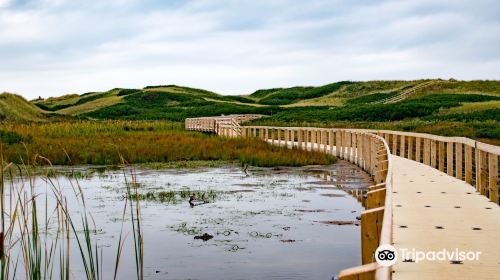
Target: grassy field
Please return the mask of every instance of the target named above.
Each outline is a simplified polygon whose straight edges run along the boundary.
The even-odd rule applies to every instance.
[[[162,121],[153,122],[149,121],[85,121],[81,122],[65,122],[41,124],[12,124],[4,125],[0,130],[4,161],[31,165],[44,164],[44,162],[32,162],[40,155],[50,160],[53,165],[77,165],[82,164],[115,165],[121,163],[122,157],[130,163],[173,162],[196,161],[238,161],[242,164],[257,166],[296,166],[320,164],[330,164],[335,162],[335,158],[318,152],[309,152],[298,150],[289,150],[250,139],[225,138],[206,135],[200,133],[184,131],[181,123]]]
[[[450,136],[464,136],[492,143],[500,142],[500,122],[498,118],[500,106],[500,81],[413,80],[415,81],[369,81],[365,82],[347,81],[339,82],[317,87],[304,86],[287,88],[278,88],[258,90],[251,94],[239,96],[225,96],[204,90],[172,85],[151,86],[140,89],[114,89],[103,92],[92,92],[79,95],[71,94],[59,97],[35,100],[30,103],[21,98],[6,94],[0,96],[11,101],[9,105],[2,105],[0,98],[0,117],[7,121],[22,122],[43,122],[55,119],[80,120],[166,120],[180,122],[189,117],[211,116],[225,114],[264,114],[270,117],[252,122],[256,124],[337,127],[377,128],[431,133]],[[383,104],[385,99],[398,96],[402,98],[395,103]]]

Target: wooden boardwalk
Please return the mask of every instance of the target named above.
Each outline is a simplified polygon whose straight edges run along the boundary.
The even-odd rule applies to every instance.
[[[398,262],[393,268],[393,279],[500,279],[500,243],[496,239],[500,237],[500,207],[478,192],[470,185],[424,164],[396,156],[392,156],[394,161],[393,216],[393,243],[396,248],[414,248],[421,251],[439,251],[443,249],[453,251],[457,249],[465,251],[478,251],[482,252],[478,261],[465,261],[461,264],[453,264],[449,261]]]
[[[330,153],[359,166],[374,178],[376,184],[368,189],[366,201],[367,209],[361,215],[361,231],[362,265],[341,271],[339,275],[340,280],[370,279],[500,279],[500,243],[495,240],[500,234],[499,179],[499,162],[500,148],[462,137],[446,137],[424,134],[379,130],[344,129],[299,127],[240,126],[242,121],[260,116],[234,116],[230,117],[186,119],[186,129],[215,133],[227,137],[251,137],[277,145]],[[451,253],[458,251],[481,252],[477,261],[451,256],[443,260],[419,260],[414,256],[402,256],[393,266],[383,266],[374,261],[378,245],[393,245],[398,251],[402,250],[438,253],[444,249]]]

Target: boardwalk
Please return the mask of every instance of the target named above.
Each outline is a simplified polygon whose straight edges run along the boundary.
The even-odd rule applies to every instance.
[[[396,156],[392,156],[394,161],[393,218],[393,240],[395,248],[413,248],[423,251],[437,251],[445,249],[453,252],[456,248],[466,251],[481,251],[480,261],[465,261],[461,264],[452,264],[448,261],[400,262],[393,267],[393,279],[500,279],[500,243],[496,241],[500,234],[500,207],[476,191],[473,187],[462,181],[447,175],[429,166]]]
[[[212,132],[222,136],[253,137],[273,144],[334,154],[359,166],[374,178],[376,185],[369,188],[366,201],[367,209],[361,216],[361,229],[362,265],[341,271],[339,275],[340,280],[364,279],[500,279],[500,245],[495,238],[500,236],[499,177],[498,169],[500,148],[465,138],[379,130],[333,129],[302,127],[281,127],[241,126],[242,116],[234,116],[234,121],[228,121],[226,117],[195,119],[186,119],[186,129]],[[454,257],[444,260],[418,260],[413,256],[402,258],[393,266],[383,266],[375,263],[375,250],[382,244],[392,245],[398,250],[404,249],[425,252],[439,252],[444,249],[451,253],[458,251],[480,252],[479,260],[461,260]]]

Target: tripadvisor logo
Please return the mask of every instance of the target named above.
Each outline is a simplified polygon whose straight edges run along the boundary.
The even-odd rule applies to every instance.
[[[443,249],[438,251],[419,251],[415,249],[399,248],[399,252],[392,246],[388,244],[384,244],[379,246],[375,252],[375,258],[377,263],[382,266],[391,266],[397,263],[398,255],[403,261],[410,260],[416,263],[423,261],[448,261],[454,263],[462,263],[465,261],[479,261],[482,251],[463,251],[456,248],[452,250]]]
[[[382,244],[384,245],[379,246],[375,252],[375,258],[377,263],[382,266],[390,266],[394,265],[397,261],[397,253],[396,248],[388,244]]]

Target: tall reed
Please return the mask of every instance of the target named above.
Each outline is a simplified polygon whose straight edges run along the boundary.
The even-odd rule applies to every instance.
[[[103,268],[103,250],[98,245],[96,237],[96,225],[92,216],[92,212],[88,209],[83,190],[76,176],[70,178],[70,190],[64,191],[64,187],[51,175],[53,171],[49,167],[44,175],[34,175],[39,163],[52,166],[51,161],[39,155],[33,155],[33,162],[16,164],[5,161],[2,143],[0,142],[0,248],[0,280],[17,279],[70,279],[73,274],[73,267],[82,265],[84,272],[77,277],[92,280],[103,280],[103,270],[112,268]],[[131,225],[134,238],[134,243],[137,278],[143,280],[143,256],[144,252],[139,201],[126,200],[124,207],[124,211],[129,208],[132,219]],[[130,197],[133,192],[137,193],[136,173],[132,170],[130,175],[132,179],[130,185],[126,180],[126,197]],[[121,251],[125,245],[124,239],[120,238],[116,257],[115,270],[115,280],[117,274]],[[122,236],[125,220],[125,214],[122,221]],[[76,247],[77,251],[73,255],[70,249]],[[73,194],[68,196],[67,191]]]

